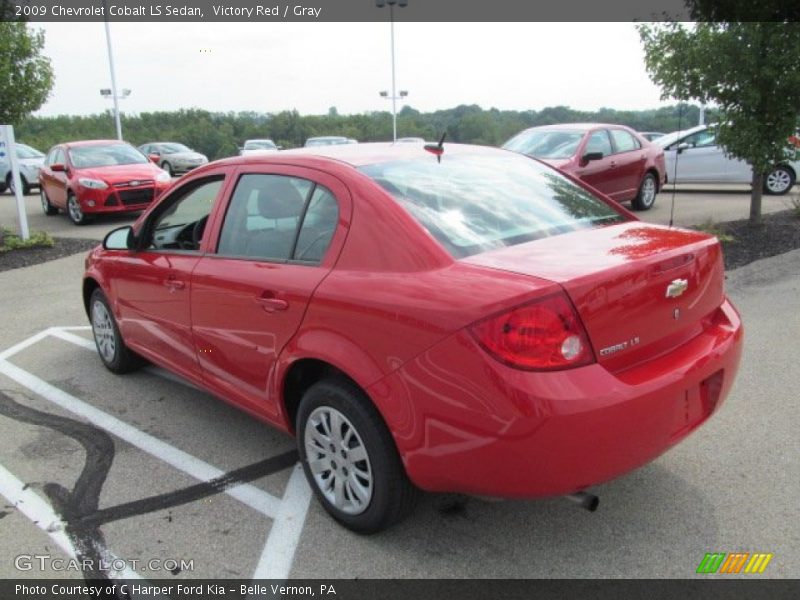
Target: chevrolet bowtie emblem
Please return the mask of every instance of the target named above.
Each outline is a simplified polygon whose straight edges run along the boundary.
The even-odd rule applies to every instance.
[[[688,288],[688,280],[684,279],[675,279],[668,285],[666,289],[666,293],[665,297],[670,298],[676,298],[682,295]]]

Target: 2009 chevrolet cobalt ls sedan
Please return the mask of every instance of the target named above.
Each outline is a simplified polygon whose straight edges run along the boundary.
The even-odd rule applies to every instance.
[[[101,360],[119,374],[147,359],[181,375],[223,399],[296,436],[304,471],[324,509],[345,526],[365,533],[387,527],[410,512],[417,489],[524,498],[570,494],[621,475],[656,458],[707,419],[721,405],[735,378],[742,346],[741,319],[724,294],[722,253],[715,237],[640,222],[625,209],[545,164],[505,150],[444,144],[445,148],[364,143],[223,160],[199,168],[180,180],[132,226],[115,230],[88,256],[82,292]]]

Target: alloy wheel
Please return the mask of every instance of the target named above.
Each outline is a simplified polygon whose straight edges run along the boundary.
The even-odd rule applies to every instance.
[[[80,223],[83,219],[83,214],[79,204],[75,196],[70,196],[68,200],[68,209],[70,217],[75,223]]]
[[[111,317],[105,304],[99,300],[95,300],[92,306],[92,328],[94,337],[98,350],[104,362],[109,363],[114,360],[116,352],[116,337],[113,323]]]
[[[344,513],[357,516],[368,508],[373,494],[373,475],[367,450],[361,437],[351,422],[344,414],[329,406],[322,406],[317,408],[310,414],[305,426],[304,441],[307,461],[315,483],[328,502]]]
[[[766,181],[766,185],[770,192],[776,194],[780,194],[787,190],[792,185],[791,175],[784,169],[780,168],[774,170],[767,175]]]

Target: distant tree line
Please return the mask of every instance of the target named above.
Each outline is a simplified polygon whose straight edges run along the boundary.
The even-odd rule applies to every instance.
[[[341,135],[364,142],[390,140],[392,135],[392,120],[389,112],[342,115],[333,107],[324,115],[300,115],[296,110],[270,114],[252,112],[216,113],[198,109],[122,115],[123,133],[126,140],[135,145],[156,141],[174,141],[183,143],[213,159],[235,155],[245,139],[270,138],[285,149],[302,146],[308,137],[326,135]],[[463,105],[450,109],[424,113],[407,106],[398,113],[398,135],[437,140],[445,130],[449,141],[498,146],[523,129],[534,126],[570,122],[602,122],[624,124],[636,130],[668,132],[697,125],[699,116],[699,106],[684,104],[639,111],[622,111],[606,108],[593,112],[575,110],[564,106],[548,107],[541,110],[515,111],[482,108],[476,105]],[[45,151],[55,144],[73,140],[115,138],[113,115],[108,112],[86,116],[28,117],[17,126],[16,139]]]

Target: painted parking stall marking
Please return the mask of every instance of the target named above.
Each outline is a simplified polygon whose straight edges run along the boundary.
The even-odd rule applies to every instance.
[[[88,326],[53,327],[36,334],[0,353],[0,373],[42,398],[83,420],[77,421],[36,411],[7,398],[4,413],[14,413],[15,417],[30,423],[41,424],[36,420],[47,421],[56,428],[71,427],[76,438],[89,438],[80,428],[96,428],[101,436],[114,436],[201,482],[169,493],[137,499],[110,507],[95,506],[76,517],[65,519],[56,508],[30,489],[12,473],[0,465],[0,492],[13,505],[42,529],[72,558],[83,555],[68,532],[94,527],[97,531],[104,523],[146,514],[155,510],[186,504],[220,493],[228,495],[272,521],[264,546],[253,573],[253,579],[285,579],[289,576],[311,499],[311,492],[293,450],[226,472],[91,405],[14,364],[10,360],[18,353],[37,344],[46,343],[48,339],[60,339],[95,353],[95,346],[92,341],[75,333],[90,330]],[[287,469],[292,469],[283,496],[279,498],[254,486],[248,482]],[[189,383],[156,367],[147,367],[146,372],[192,387]],[[113,556],[100,540],[93,549],[107,557]],[[133,571],[127,569],[112,576],[128,578],[140,577]]]

